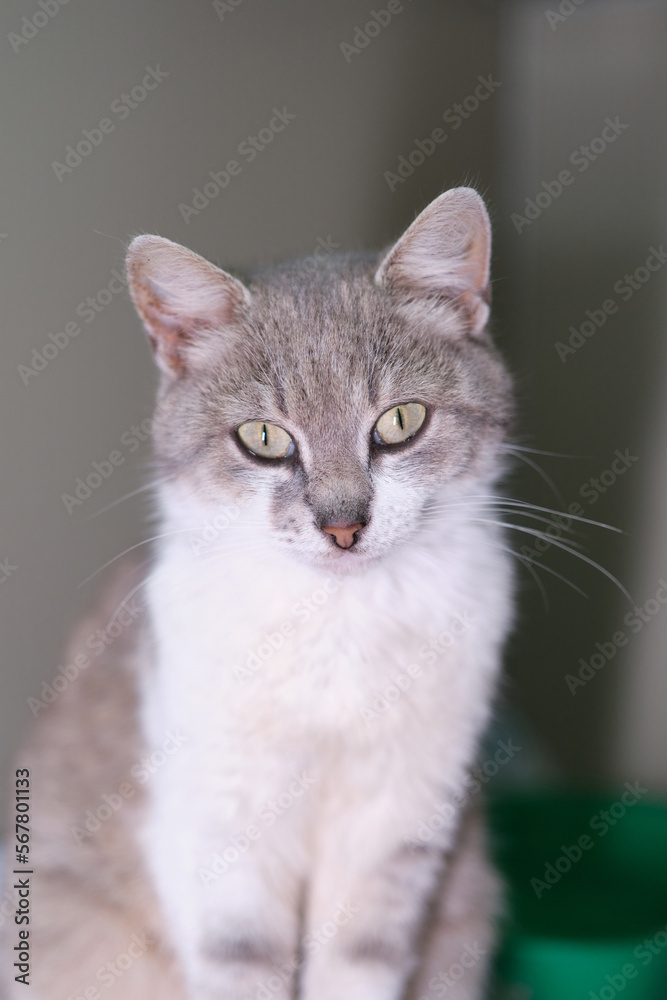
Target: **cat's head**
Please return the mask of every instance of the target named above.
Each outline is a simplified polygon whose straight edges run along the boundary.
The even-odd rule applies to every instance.
[[[474,190],[458,187],[435,199],[381,259],[358,255],[329,257],[315,270],[297,262],[260,271],[243,283],[189,250],[157,236],[138,236],[129,247],[127,266],[131,294],[150,338],[162,376],[155,422],[155,453],[166,477],[169,510],[200,511],[202,518],[234,503],[255,526],[262,543],[312,565],[352,572],[380,559],[430,524],[424,513],[437,500],[487,488],[497,474],[499,450],[510,414],[509,378],[488,337],[490,228],[484,202]]]

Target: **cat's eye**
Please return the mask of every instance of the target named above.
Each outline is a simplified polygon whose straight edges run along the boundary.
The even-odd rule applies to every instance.
[[[294,453],[294,444],[290,435],[280,427],[271,423],[260,421],[250,421],[243,424],[238,428],[237,435],[244,447],[255,456],[267,459],[279,459],[288,457]]]
[[[373,436],[376,443],[387,445],[391,445],[403,443],[416,434],[422,426],[426,417],[426,409],[421,403],[412,402],[395,406],[383,413],[375,425]]]

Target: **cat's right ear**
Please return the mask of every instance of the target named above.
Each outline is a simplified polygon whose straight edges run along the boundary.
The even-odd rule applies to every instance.
[[[474,188],[458,187],[443,193],[427,206],[381,261],[374,281],[394,295],[405,298],[450,302],[466,317],[468,333],[475,337],[483,334],[489,315],[490,289],[489,279],[491,240],[490,221],[484,202]]]
[[[207,348],[213,339],[219,337],[224,328],[229,328],[251,300],[250,293],[241,282],[193,252],[167,239],[152,235],[142,235],[134,238],[127,251],[126,268],[130,293],[154,350],[158,365],[167,375],[176,376],[206,365],[210,354]]]

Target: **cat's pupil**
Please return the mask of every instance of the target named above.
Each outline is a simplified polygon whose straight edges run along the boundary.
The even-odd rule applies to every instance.
[[[261,439],[262,443],[266,446],[268,445],[268,436],[266,423],[262,425]]]
[[[394,419],[394,423],[398,423],[401,430],[403,430],[404,426],[402,415],[400,407],[396,408],[396,414]]]

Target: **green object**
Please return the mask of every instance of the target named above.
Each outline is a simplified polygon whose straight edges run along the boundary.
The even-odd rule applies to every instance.
[[[645,801],[646,788],[629,783],[612,796],[554,793],[501,795],[490,802],[493,850],[508,883],[509,909],[504,947],[499,961],[500,997],[504,1000],[644,1000],[667,1000],[667,805]]]

